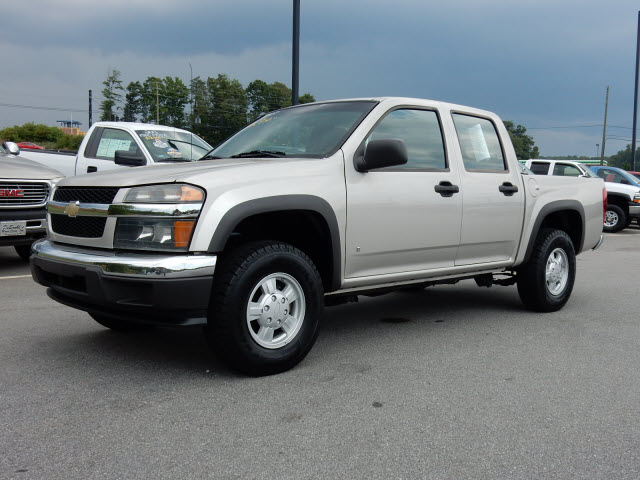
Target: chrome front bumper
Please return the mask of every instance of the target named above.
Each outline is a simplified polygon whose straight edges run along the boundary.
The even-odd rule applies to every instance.
[[[629,212],[630,216],[637,217],[635,216],[640,216],[640,205],[633,203],[629,205]]]
[[[37,257],[46,260],[84,267],[98,267],[105,276],[156,279],[171,279],[210,276],[214,273],[217,259],[217,255],[195,255],[154,253],[150,254],[122,253],[95,250],[89,251],[85,248],[77,248],[55,244],[45,238],[33,244],[32,254]]]

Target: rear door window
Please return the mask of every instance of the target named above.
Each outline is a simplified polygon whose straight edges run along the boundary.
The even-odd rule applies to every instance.
[[[546,162],[532,162],[530,168],[535,174],[540,175],[548,175],[549,171],[550,164]]]
[[[462,114],[452,114],[462,154],[465,170],[470,171],[489,172],[506,171],[507,169],[500,141],[494,124],[488,119]]]

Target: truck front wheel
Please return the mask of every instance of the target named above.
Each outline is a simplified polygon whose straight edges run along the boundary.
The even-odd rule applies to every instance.
[[[570,297],[574,284],[576,268],[575,253],[572,241],[565,231],[554,229],[543,229],[538,235],[530,260],[517,272],[517,286],[519,295],[524,305],[531,310],[543,312],[557,311],[563,307]]]
[[[216,270],[206,333],[215,354],[231,367],[244,373],[255,376],[275,374],[288,370],[300,362],[311,349],[316,339],[323,308],[323,287],[319,272],[310,258],[304,253],[291,245],[278,242],[254,242],[244,245],[223,256]]]

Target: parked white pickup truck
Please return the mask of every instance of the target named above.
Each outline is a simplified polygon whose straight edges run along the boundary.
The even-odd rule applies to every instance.
[[[22,151],[20,156],[37,162],[61,172],[66,176],[71,176],[113,169],[124,166],[141,166],[155,163],[197,160],[213,148],[196,135],[186,130],[166,126],[131,122],[97,122],[90,128],[82,142],[77,154],[36,150]]]
[[[576,269],[575,255],[602,244],[603,180],[532,176],[519,164],[503,122],[491,112],[433,101],[404,98],[374,98],[299,105],[268,114],[246,127],[198,162],[147,167],[65,179],[57,187],[49,204],[49,238],[34,245],[31,263],[34,280],[47,287],[51,299],[88,312],[100,324],[120,331],[143,325],[204,325],[214,351],[231,366],[254,376],[287,370],[302,360],[315,342],[323,306],[370,294],[473,279],[481,286],[516,284],[525,307],[545,313],[563,308],[572,291]]]
[[[629,226],[633,219],[640,221],[640,190],[637,186],[614,182],[605,181],[604,184],[607,191],[607,209],[603,228],[605,232],[614,233],[622,230]],[[576,161],[545,159],[526,160],[525,165],[538,175],[549,175],[588,178],[607,178],[599,176],[585,164]]]

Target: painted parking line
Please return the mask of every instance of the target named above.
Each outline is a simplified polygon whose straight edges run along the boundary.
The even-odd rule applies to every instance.
[[[24,275],[6,276],[0,276],[0,280],[13,279],[27,278],[31,278],[33,276],[29,274],[30,275]]]

